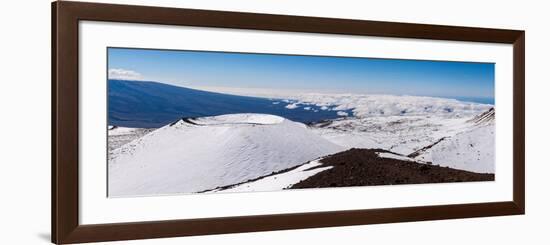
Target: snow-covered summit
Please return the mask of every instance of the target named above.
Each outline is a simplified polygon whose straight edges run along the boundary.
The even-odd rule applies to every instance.
[[[312,132],[303,124],[291,121],[280,117],[262,114],[231,114],[222,116],[199,118],[185,118],[156,130],[113,151],[109,166],[109,196],[129,196],[199,192],[242,182],[295,166],[317,158],[345,150],[342,146],[337,145]]]

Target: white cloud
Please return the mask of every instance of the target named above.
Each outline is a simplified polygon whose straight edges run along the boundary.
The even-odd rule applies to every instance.
[[[298,105],[295,103],[291,104],[289,104],[286,106],[284,107],[288,109],[293,109],[298,108]]]
[[[143,76],[139,73],[135,71],[122,69],[113,68],[108,70],[108,78],[111,79],[130,80],[143,80]]]
[[[342,111],[338,111],[337,114],[339,116],[343,116],[347,117],[349,114],[346,112]]]

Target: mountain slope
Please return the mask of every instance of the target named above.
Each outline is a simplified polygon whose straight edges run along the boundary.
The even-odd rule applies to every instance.
[[[334,120],[330,120],[312,125],[312,130],[323,137],[332,142],[350,148],[361,148],[368,149],[379,148],[384,149],[404,155],[408,155],[425,147],[432,144],[442,138],[454,135],[467,129],[471,123],[466,122],[472,117],[461,117],[441,115],[433,115],[429,116],[402,116],[368,117],[360,118],[352,117]]]
[[[397,154],[378,149],[351,149],[321,159],[320,162],[323,163],[320,167],[330,168],[291,186],[292,189],[301,188],[346,187],[351,186],[364,186],[387,185],[410,184],[435,183],[463,182],[478,181],[494,181],[494,174],[489,174],[475,173],[457,169],[448,168],[420,163],[403,159],[395,159],[395,157],[386,157],[379,153],[384,153],[393,155]]]
[[[108,131],[108,150],[111,151],[120,147],[123,145],[128,143],[145,135],[154,129],[138,128],[127,128],[121,127],[109,126]],[[111,157],[109,153],[109,159]]]
[[[313,132],[336,144],[349,148],[357,148],[370,149],[379,148],[402,154],[421,161],[464,170],[482,173],[494,173],[495,111],[493,107],[475,114],[464,112],[450,115],[434,113],[427,115],[418,115],[355,117],[344,118],[333,120],[328,120],[311,125]]]
[[[310,110],[301,109],[297,110],[287,109],[288,101],[224,94],[193,89],[154,82],[117,80],[108,80],[108,87],[109,125],[136,128],[158,128],[183,117],[199,117],[238,113],[258,113],[278,115],[292,120],[305,123],[318,121],[323,119],[339,117],[336,111],[324,110],[319,110],[314,106],[310,106]]]
[[[478,173],[426,164],[399,154],[380,149],[355,149],[351,149],[323,157],[296,167],[265,176],[251,181],[212,190],[209,192],[221,192],[225,193],[232,192],[273,191],[286,189],[309,188],[338,187],[384,185],[458,182],[479,181],[494,181],[494,174]]]
[[[248,181],[207,191],[207,193],[215,193],[246,192],[269,191],[276,191],[286,189],[297,183],[313,176],[328,169],[332,168],[331,166],[327,167],[319,167],[323,164],[317,159],[312,161],[287,169],[264,176]]]
[[[310,132],[304,124],[294,122],[277,116],[258,114],[232,114],[220,116],[195,119],[186,118],[156,130],[113,151],[113,156],[109,164],[109,196],[127,196],[184,193],[198,192],[228,185],[239,183],[298,165],[316,158],[344,150],[341,146],[336,145]]]
[[[429,147],[414,155],[414,159],[430,162],[437,165],[460,169],[481,173],[495,173],[495,110],[492,108],[487,111],[478,115],[467,121],[468,128],[462,132],[455,135],[443,138]]]

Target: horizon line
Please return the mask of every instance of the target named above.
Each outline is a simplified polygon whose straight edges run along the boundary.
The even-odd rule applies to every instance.
[[[258,94],[253,95],[237,94],[226,91],[207,90],[208,88],[215,89],[225,89],[248,90],[262,90],[273,90],[281,92],[297,92],[305,94],[315,94],[348,95],[384,95],[410,97],[427,97],[431,98],[454,99],[458,101],[476,103],[487,104],[473,101],[462,100],[458,98],[469,99],[484,99],[493,100],[493,102],[489,104],[494,105],[495,96],[488,97],[484,96],[471,96],[451,95],[447,96],[441,95],[422,95],[406,94],[384,93],[355,92],[340,92],[334,91],[330,92],[326,91],[325,92],[319,91],[305,91],[301,89],[281,89],[254,87],[235,87],[213,86],[186,86],[179,84],[175,84],[157,81],[149,79],[134,79],[112,78],[107,78],[107,80],[114,80],[132,82],[141,82],[156,83],[164,85],[177,87],[181,88],[198,90],[208,92],[241,96],[264,98],[283,98],[279,96],[275,97],[264,97],[268,95],[262,96]]]

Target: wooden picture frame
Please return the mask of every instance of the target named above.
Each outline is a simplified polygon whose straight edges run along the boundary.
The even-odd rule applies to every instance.
[[[74,243],[198,235],[277,230],[402,222],[524,214],[525,210],[525,84],[525,31],[417,24],[277,15],[137,6],[60,1],[52,3],[52,152],[52,243]],[[186,26],[227,28],[368,36],[497,43],[513,44],[513,201],[448,205],[321,212],[178,220],[90,225],[79,225],[79,85],[79,36],[78,23],[83,20]]]

